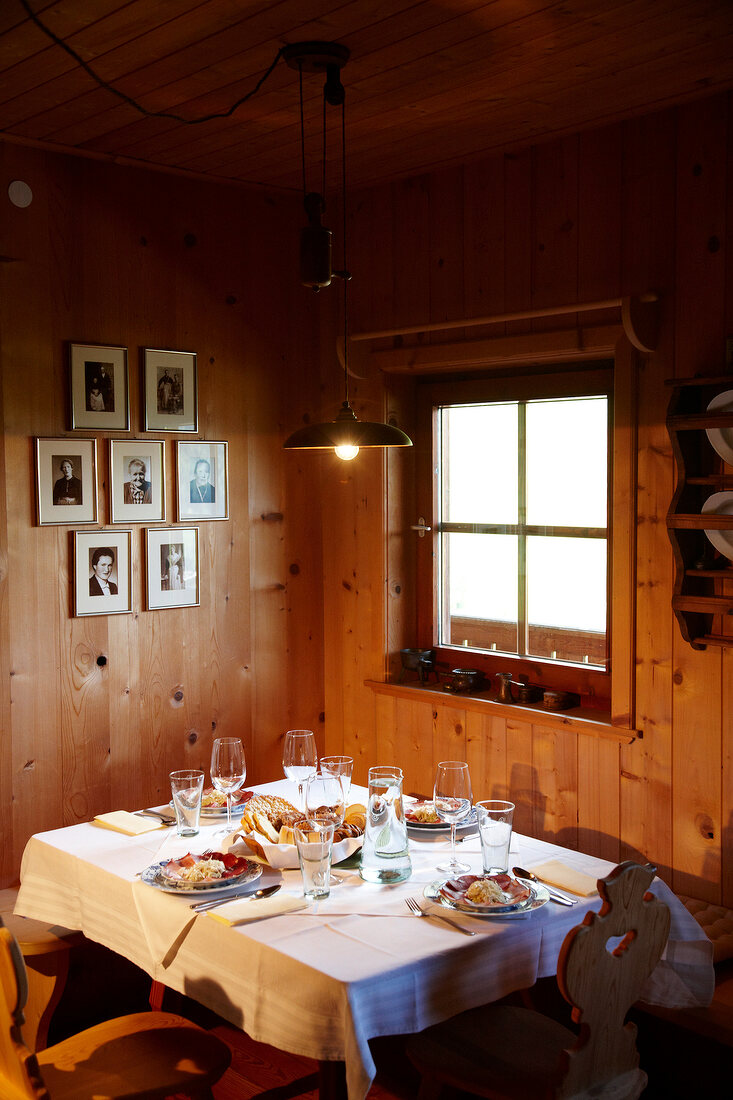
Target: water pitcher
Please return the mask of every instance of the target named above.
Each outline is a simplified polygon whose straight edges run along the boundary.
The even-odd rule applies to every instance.
[[[386,884],[399,882],[409,878],[412,869],[408,848],[408,839],[402,799],[403,774],[400,768],[390,766],[370,767],[368,775],[368,797],[367,818],[361,857],[360,876],[367,881]]]

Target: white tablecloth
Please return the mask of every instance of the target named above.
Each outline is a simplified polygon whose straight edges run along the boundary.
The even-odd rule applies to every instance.
[[[568,908],[550,903],[521,920],[463,918],[479,933],[471,939],[439,922],[411,917],[403,901],[437,878],[436,864],[445,861],[449,848],[446,837],[411,838],[412,878],[397,886],[367,885],[352,871],[331,892],[330,898],[301,911],[235,927],[190,912],[189,900],[142,883],[136,875],[150,864],[188,850],[203,851],[212,846],[217,825],[206,825],[194,842],[178,839],[173,828],[131,838],[88,823],[39,834],[29,840],[23,859],[17,913],[74,928],[133,961],[155,979],[203,1003],[257,1040],[318,1060],[345,1060],[349,1100],[364,1100],[375,1071],[367,1041],[374,1036],[415,1032],[464,1010],[502,997],[555,972],[559,949],[568,930],[601,903],[597,895]],[[644,990],[647,1001],[674,1006],[709,1003],[713,990],[712,945],[666,884],[655,879],[652,890],[671,907],[672,925],[665,956]],[[525,867],[554,857],[598,878],[613,869],[610,863],[516,834],[512,837],[511,862]],[[300,872],[264,870],[262,884],[282,879],[284,892],[302,895]],[[459,854],[477,872],[481,871],[480,843],[475,835],[459,844]],[[285,781],[257,788],[293,798],[293,788]],[[352,787],[351,800],[365,801],[366,791]]]

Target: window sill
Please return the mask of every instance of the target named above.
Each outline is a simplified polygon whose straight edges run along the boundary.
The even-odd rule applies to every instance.
[[[578,707],[565,711],[550,711],[539,705],[503,704],[489,698],[489,693],[448,693],[432,685],[422,685],[418,682],[394,683],[366,680],[365,685],[375,693],[415,701],[419,696],[435,705],[457,706],[466,710],[538,724],[548,728],[568,730],[578,733],[615,740],[624,744],[630,744],[643,735],[641,731],[611,724],[610,719],[601,712],[587,708]]]

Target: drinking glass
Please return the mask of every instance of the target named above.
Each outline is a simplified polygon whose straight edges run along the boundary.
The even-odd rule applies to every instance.
[[[286,733],[283,754],[283,768],[286,778],[297,783],[299,796],[299,809],[304,809],[304,786],[309,776],[316,772],[318,760],[314,732],[307,730],[291,730]]]
[[[481,844],[483,870],[487,875],[508,872],[509,853],[515,804],[507,801],[495,800],[486,800],[475,803]]]
[[[232,827],[231,810],[231,804],[232,794],[243,786],[246,776],[246,767],[243,746],[241,740],[233,738],[216,738],[213,743],[210,768],[212,783],[215,789],[226,796],[227,814],[227,833],[231,832]]]
[[[451,836],[451,858],[447,864],[438,865],[438,870],[454,875],[470,870],[470,866],[457,860],[455,846],[457,823],[468,816],[472,803],[472,791],[468,766],[465,762],[453,761],[443,761],[438,764],[436,774],[433,800],[436,813],[440,819],[450,824]]]
[[[343,823],[345,812],[345,802],[341,778],[336,775],[332,775],[319,771],[308,777],[306,786],[305,809],[307,819],[317,827],[319,821],[331,821],[336,829]]]
[[[352,778],[353,766],[353,757],[342,755],[334,755],[321,758],[319,766],[321,771],[333,775],[340,776],[343,789],[344,799],[346,802],[349,792]]]
[[[332,821],[323,820],[314,822],[304,819],[293,825],[296,844],[303,882],[304,897],[314,900],[328,897],[330,892],[330,872],[334,825]]]
[[[180,837],[190,837],[199,834],[199,822],[203,789],[204,771],[199,769],[184,769],[171,772],[170,777],[172,798],[176,816],[177,832]]]

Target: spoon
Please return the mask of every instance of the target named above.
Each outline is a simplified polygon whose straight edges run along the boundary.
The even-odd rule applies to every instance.
[[[258,900],[269,896],[278,891],[281,887],[282,883],[277,883],[267,887],[261,888],[248,895],[237,894],[211,901],[190,904],[190,908],[199,913],[226,903],[232,900],[243,900],[246,898],[252,900]]]
[[[562,905],[571,906],[576,905],[576,899],[570,898],[544,883],[533,873],[521,867],[513,867],[512,872],[515,877],[526,879],[538,884],[542,885],[548,890],[551,899]]]

